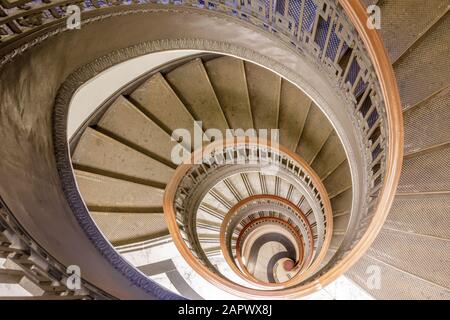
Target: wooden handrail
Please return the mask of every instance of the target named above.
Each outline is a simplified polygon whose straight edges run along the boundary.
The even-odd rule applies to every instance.
[[[312,230],[307,218],[299,208],[289,201],[278,196],[272,195],[255,195],[244,199],[239,202],[231,208],[224,218],[221,224],[220,237],[220,246],[225,259],[230,268],[234,270],[237,275],[242,275],[239,269],[235,264],[232,258],[229,254],[226,242],[226,229],[229,222],[238,210],[243,206],[256,200],[263,200],[267,199],[283,203],[289,207],[305,221],[307,225],[307,233],[312,241]],[[244,276],[244,280],[254,282],[259,285],[267,287],[280,288],[286,288],[299,283],[304,280],[303,274],[299,273],[288,281],[281,283],[274,284],[266,283],[256,280],[255,280],[253,276],[247,274],[247,277]],[[307,266],[311,262],[313,251],[313,243],[309,242],[309,256],[303,261]],[[239,250],[237,250],[238,259],[239,261]],[[245,231],[242,229],[241,233]]]
[[[180,253],[189,265],[198,273],[210,282],[220,288],[233,294],[247,298],[284,298],[288,289],[280,290],[260,290],[242,286],[224,278],[200,263],[188,247],[181,235],[176,219],[176,213],[173,206],[178,186],[186,174],[192,167],[193,159],[202,159],[204,154],[210,154],[217,150],[218,145],[222,149],[233,145],[246,144],[253,144],[269,148],[276,148],[280,154],[284,154],[298,163],[310,178],[321,197],[325,214],[328,231],[333,229],[333,222],[331,204],[326,190],[319,176],[310,168],[309,164],[298,155],[287,148],[278,144],[274,145],[269,141],[252,137],[238,137],[231,141],[217,141],[197,150],[193,152],[192,156],[177,168],[165,191],[163,205],[164,212],[169,231],[173,238],[173,240]],[[310,275],[320,264],[323,260],[326,254],[332,239],[332,232],[326,232],[324,241],[321,250],[316,258],[305,273],[302,273],[302,278]],[[314,292],[317,288],[316,284],[311,285],[307,284],[304,289],[309,293]]]
[[[303,264],[304,260],[304,252],[303,247],[304,243],[301,236],[296,232],[294,228],[285,221],[280,218],[274,217],[262,217],[254,220],[249,223],[242,229],[240,234],[236,242],[236,259],[241,267],[245,277],[245,280],[255,283],[264,287],[274,288],[278,287],[281,288],[288,287],[294,284],[293,280],[298,274],[299,270],[293,278],[283,282],[275,283],[270,283],[262,281],[258,279],[253,275],[249,271],[247,267],[242,259],[241,250],[240,244],[241,244],[244,233],[256,223],[261,222],[275,222],[281,225],[286,229],[294,236],[298,246],[299,250],[299,254],[298,263]]]

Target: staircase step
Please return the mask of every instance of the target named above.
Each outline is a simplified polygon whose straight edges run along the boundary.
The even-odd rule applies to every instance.
[[[337,250],[339,247],[344,237],[344,235],[340,234],[335,234],[333,231],[333,235],[329,248],[333,250]]]
[[[406,197],[397,196],[394,201],[391,209],[384,225],[387,228],[403,230],[405,232],[409,232],[421,234],[434,237],[438,237],[450,240],[450,224],[442,222],[448,221],[450,212],[450,193],[446,194],[427,195],[423,197],[406,196]]]
[[[404,114],[404,131],[405,137],[404,146],[406,155],[438,145],[450,142],[450,112],[448,112],[450,104],[450,86],[437,94],[416,106],[408,110]]]
[[[128,213],[106,212],[91,212],[92,216],[99,228],[109,241],[113,243],[113,245],[124,245],[135,242],[149,240],[169,234],[163,213]]]
[[[381,19],[382,23],[380,31],[382,38],[387,49],[392,62],[394,62],[430,28],[448,9],[449,4],[448,0],[428,0],[425,6],[423,1],[419,0],[389,0],[387,1],[382,1],[380,5],[381,11]]]
[[[194,137],[194,119],[181,101],[160,73],[157,73],[143,84],[130,95],[131,100],[143,109],[140,109],[155,122],[165,129],[171,135],[174,130],[182,128],[188,130],[190,133],[191,137]]]
[[[402,103],[404,108],[409,108],[429,97],[443,88],[449,85],[450,64],[448,62],[448,41],[442,41],[448,37],[448,30],[450,30],[450,12],[440,19],[416,44],[395,63],[394,68],[400,93]]]
[[[340,215],[333,218],[333,229],[334,231],[345,232],[350,218],[350,213],[349,213],[345,215]]]
[[[419,193],[423,192],[450,191],[450,145],[445,145],[445,146],[432,150],[428,152],[415,155],[405,158],[403,164],[402,171],[397,192],[400,193]]]
[[[212,246],[210,245],[217,246],[220,242],[220,234],[216,232],[217,233],[203,233],[197,234],[199,241],[201,244],[203,248],[208,247]]]
[[[144,182],[147,184],[159,187],[163,187],[170,179],[174,171],[173,169],[107,136],[91,128],[87,128],[80,140],[72,157],[73,163],[79,167],[76,168],[90,168],[97,171],[93,173],[107,172],[119,176],[123,175],[132,179],[136,179],[136,182]]]
[[[239,128],[245,130],[253,128],[253,123],[248,92],[247,87],[247,83],[243,61],[232,57],[224,56],[206,62],[204,65],[220,105],[231,129],[235,129]]]
[[[254,192],[254,194],[262,194],[263,192],[261,188],[260,177],[260,175],[256,172],[249,172],[247,173],[246,173],[249,182]]]
[[[91,208],[133,208],[162,207],[164,190],[145,185],[135,183],[79,170],[75,170],[76,177],[78,186],[85,202]]]
[[[209,193],[216,201],[216,203],[220,202],[223,205],[229,209],[236,203],[239,201],[233,194],[230,190],[225,184],[225,183],[221,182],[216,185],[211,189]]]
[[[240,173],[235,175],[233,175],[227,178],[228,182],[231,183],[232,188],[234,188],[234,191],[238,194],[236,195],[242,199],[250,196],[247,191],[246,187]]]
[[[254,64],[245,61],[245,69],[253,119],[255,129],[274,129],[278,128],[279,107],[280,101],[281,78],[277,75],[269,70]],[[267,136],[271,136],[269,132]]]
[[[295,151],[301,136],[312,101],[297,87],[288,81],[283,79],[281,85],[280,110],[279,117],[280,143],[293,151]]]
[[[144,152],[149,153],[154,158],[160,159],[169,165],[173,165],[171,161],[171,152],[176,143],[175,141],[171,141],[171,136],[143,113],[140,111],[121,95],[107,111],[96,126],[114,135],[117,140],[124,140],[129,144],[136,146]]]
[[[197,219],[196,222],[196,227],[201,230],[201,232],[197,231],[198,234],[202,233],[209,234],[216,234],[220,232],[221,225],[222,224],[215,221],[202,219]]]
[[[350,168],[346,160],[340,165],[337,168],[331,175],[326,178],[323,182],[328,193],[330,198],[332,198],[337,195],[346,190],[351,188],[352,184]]]
[[[351,210],[352,200],[352,190],[351,188],[341,193],[330,200],[333,212],[333,214],[339,214],[344,212],[348,212]]]
[[[450,300],[450,290],[434,284],[418,277],[410,274],[372,258],[366,254],[359,260],[355,264],[345,275],[355,282],[364,290],[377,299],[394,300],[408,300],[421,299],[428,300],[437,299]],[[379,288],[377,285],[379,280]]]
[[[333,131],[325,143],[320,151],[315,158],[311,165],[320,178],[324,178],[331,174],[346,158],[345,150],[344,150],[340,140],[336,132]]]
[[[205,250],[205,254],[209,257],[217,255],[220,255],[222,251],[221,250],[220,246],[211,246],[213,247],[209,247]]]
[[[207,193],[203,199],[202,205],[204,205],[208,208],[213,208],[219,211],[220,212],[224,213],[228,212],[232,205],[230,203],[229,199],[226,198],[214,191],[214,195],[219,198],[215,198],[210,192],[208,193]],[[206,215],[212,215],[206,212],[211,212],[211,210],[206,209],[206,210],[204,210]],[[217,215],[215,211],[213,212]]]
[[[203,121],[203,129],[213,128],[218,129],[223,132],[229,127],[216,96],[201,59],[195,59],[173,70],[164,76],[178,96],[195,119]]]
[[[276,181],[275,176],[271,175],[264,175],[264,177],[267,189],[267,193],[271,195],[275,195],[275,187]]]
[[[321,149],[333,130],[331,125],[326,117],[320,110],[316,105],[312,105],[309,111],[300,141],[297,147],[296,152],[306,161],[310,163]]]
[[[450,289],[450,272],[449,268],[450,262],[450,240],[434,238],[407,232],[402,232],[390,229],[383,228],[370,248],[367,253],[379,260],[434,283],[439,284]]]
[[[207,203],[207,200],[210,200],[210,202],[215,201],[210,195],[209,197],[211,198],[205,200],[200,206],[198,211],[197,212],[197,218],[201,220],[208,221],[214,224],[219,223],[221,222],[226,214],[225,208],[221,208],[220,206],[215,206]]]

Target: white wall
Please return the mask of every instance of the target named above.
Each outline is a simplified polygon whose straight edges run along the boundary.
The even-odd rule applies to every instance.
[[[199,53],[201,51],[191,50],[173,50],[153,53],[129,60],[112,67],[96,76],[78,89],[75,94],[70,104],[68,118],[68,128],[67,133],[69,139],[91,114],[109,97],[122,87],[134,79],[164,64],[187,56]]]

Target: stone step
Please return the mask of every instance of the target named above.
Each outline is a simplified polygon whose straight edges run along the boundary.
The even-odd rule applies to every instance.
[[[227,56],[225,56],[205,62],[204,65],[211,83],[221,107],[230,127],[234,129],[241,129],[245,130],[253,128],[253,121],[251,111],[244,64],[242,60]]]
[[[106,176],[79,170],[75,170],[76,177],[78,186],[85,202],[91,210],[99,210],[100,207],[106,210],[113,208],[145,208],[162,207],[164,190],[146,185],[131,182]]]
[[[280,131],[280,143],[295,152],[301,136],[312,101],[299,89],[288,81],[283,79],[281,85],[279,120],[278,127]]]
[[[278,128],[279,109],[280,103],[281,79],[278,75],[262,67],[251,63],[245,62],[245,69],[252,113],[253,117],[254,128],[258,130],[263,129],[269,130]],[[270,133],[267,134],[270,138]]]
[[[210,81],[207,73],[200,59],[195,59],[169,72],[165,77],[168,82],[194,118],[203,122],[203,129],[213,128],[220,130],[223,135],[228,127],[227,122]]]
[[[80,168],[89,168],[96,171],[93,173],[101,173],[105,171],[112,174],[125,176],[137,180],[134,182],[140,182],[154,186],[163,187],[170,179],[174,170],[166,165],[126,145],[110,137],[91,128],[87,128],[80,140],[72,157],[73,163]]]
[[[312,105],[309,111],[302,134],[296,151],[306,162],[310,163],[321,149],[324,144],[327,140],[333,130],[331,125],[326,117],[320,110],[316,105]]]
[[[99,121],[97,127],[105,131],[114,136],[116,140],[124,141],[126,144],[131,145],[145,153],[149,154],[152,158],[159,159],[170,166],[174,166],[171,160],[171,153],[174,147],[177,142],[171,140],[171,136],[143,113],[122,96],[117,99],[113,105],[109,107],[107,111]]]
[[[164,236],[169,234],[163,213],[144,213],[122,212],[91,212],[92,216],[99,228],[109,241],[114,245],[124,245],[136,242],[148,240]]]
[[[174,130],[180,129],[186,129],[190,134],[191,138],[194,137],[194,119],[182,102],[161,74],[157,73],[138,88],[130,95],[130,99],[141,108],[141,110],[155,122],[156,122],[170,134],[172,134]],[[187,146],[192,145],[192,141],[191,140]]]

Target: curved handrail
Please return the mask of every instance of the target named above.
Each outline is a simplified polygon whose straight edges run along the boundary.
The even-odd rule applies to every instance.
[[[193,152],[190,158],[185,160],[176,170],[172,178],[167,185],[164,195],[163,204],[163,208],[169,231],[173,238],[174,243],[186,262],[200,275],[213,284],[233,294],[247,298],[266,297],[282,298],[286,296],[285,291],[293,289],[277,290],[260,290],[242,286],[224,278],[204,265],[195,257],[183,238],[176,219],[177,215],[174,207],[174,203],[178,188],[183,179],[192,167],[193,159],[202,159],[204,154],[213,154],[218,148],[222,149],[234,145],[245,144],[243,145],[253,144],[262,146],[271,149],[273,142],[253,137],[237,137],[232,141],[228,140],[224,141],[217,141],[210,144]],[[281,145],[276,144],[277,153],[284,154],[298,163],[311,180],[322,202],[327,225],[327,230],[332,230],[333,224],[331,205],[327,192],[319,177],[301,157],[290,150]],[[326,232],[325,237],[321,251],[305,273],[302,273],[302,278],[310,275],[320,265],[326,254],[332,238],[332,232]],[[296,286],[297,292],[303,292],[300,286]],[[303,294],[295,294],[297,297]]]
[[[237,263],[241,266],[243,275],[245,280],[252,282],[263,287],[276,288],[278,287],[282,289],[282,288],[291,286],[296,283],[294,279],[299,274],[300,270],[297,269],[297,273],[293,278],[286,281],[273,283],[265,282],[258,279],[252,274],[249,271],[242,258],[242,248],[241,244],[245,243],[245,237],[250,234],[244,234],[249,231],[253,226],[255,224],[263,222],[272,222],[276,223],[280,225],[288,231],[295,238],[300,252],[297,264],[298,263],[303,263],[304,259],[304,253],[303,246],[304,244],[302,238],[291,225],[287,222],[280,218],[274,217],[262,217],[253,220],[244,227],[241,232],[236,241],[236,257]]]
[[[265,199],[269,199],[283,203],[290,208],[304,220],[307,225],[306,232],[312,241],[312,234],[311,227],[306,217],[302,211],[292,203],[281,197],[272,195],[255,195],[244,199],[231,208],[222,221],[220,233],[220,246],[224,257],[228,265],[234,270],[236,274],[240,275],[240,270],[238,269],[229,253],[226,241],[226,232],[228,224],[236,212],[243,206],[256,200]],[[267,287],[274,287],[285,288],[299,283],[306,278],[300,273],[288,281],[281,283],[273,284],[263,283],[257,280],[255,280],[253,276],[246,277],[245,280],[255,282],[259,285],[263,285]],[[313,244],[311,240],[309,244],[310,252],[304,264],[308,265],[312,259],[313,249]],[[239,258],[239,250],[238,253],[238,260]],[[241,233],[245,231],[242,229]]]

